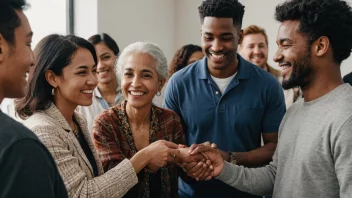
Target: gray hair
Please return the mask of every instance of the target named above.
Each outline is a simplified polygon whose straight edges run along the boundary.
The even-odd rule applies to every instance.
[[[122,52],[119,56],[117,63],[116,74],[119,80],[121,80],[123,75],[124,67],[126,60],[131,54],[136,53],[142,53],[150,55],[154,59],[156,67],[156,69],[158,73],[159,80],[167,79],[168,69],[167,60],[162,50],[155,44],[148,42],[136,42],[127,46]]]

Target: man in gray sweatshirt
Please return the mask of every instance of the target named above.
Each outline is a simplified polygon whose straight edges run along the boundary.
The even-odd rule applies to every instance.
[[[282,70],[283,78],[282,87],[287,89],[299,86],[302,90],[304,99],[297,102],[289,109],[284,117],[279,130],[279,141],[271,163],[265,167],[257,168],[247,168],[229,163],[224,161],[216,148],[215,144],[192,145],[190,150],[191,154],[201,152],[206,155],[213,163],[214,171],[213,176],[229,185],[243,191],[258,195],[272,195],[277,198],[293,197],[302,198],[325,198],[352,197],[352,87],[348,84],[343,84],[340,71],[340,63],[351,55],[352,43],[352,9],[344,0],[292,0],[277,6],[275,17],[277,21],[281,22],[277,38],[278,49],[274,58]]]

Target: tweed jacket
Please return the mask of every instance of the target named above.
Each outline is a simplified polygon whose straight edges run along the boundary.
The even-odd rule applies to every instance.
[[[92,152],[96,162],[99,176],[95,177],[94,176],[92,167],[70,126],[56,106],[52,103],[49,108],[43,111],[37,112],[24,121],[24,125],[35,133],[48,149],[51,153],[57,165],[70,197],[74,198],[78,197],[82,198],[95,197],[121,197],[132,187],[138,182],[136,174],[132,165],[129,160],[125,160],[119,164],[119,165],[103,174],[102,164],[94,147],[89,132],[85,118],[78,112],[74,111],[74,118],[79,126]]]

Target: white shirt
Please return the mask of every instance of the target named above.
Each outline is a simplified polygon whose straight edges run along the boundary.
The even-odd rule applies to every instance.
[[[229,77],[225,78],[217,78],[211,75],[211,77],[214,81],[220,90],[222,94],[226,89],[227,87],[235,76],[236,76],[237,72],[236,73]]]
[[[95,88],[93,94],[93,96],[92,101],[93,99],[92,105],[88,106],[79,106],[77,109],[79,112],[83,114],[87,121],[87,124],[90,134],[92,134],[93,124],[96,116],[103,111],[108,108],[109,108],[109,106],[100,93],[98,88]],[[120,88],[116,89],[117,93],[115,100],[115,105],[123,101],[124,99]]]

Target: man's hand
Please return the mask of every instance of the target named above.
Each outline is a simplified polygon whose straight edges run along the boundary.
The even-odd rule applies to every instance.
[[[211,162],[202,154],[201,153],[193,155],[190,155],[189,150],[190,149],[183,146],[179,146],[180,154],[176,159],[177,162],[189,176],[198,180],[204,180],[208,178],[211,178],[212,170]]]
[[[201,153],[209,160],[210,160],[213,167],[213,170],[212,177],[216,177],[217,176],[222,172],[224,165],[224,160],[221,155],[218,149],[217,148],[216,144],[211,144],[208,142],[201,144],[194,144],[191,146],[189,151],[192,156],[197,154]]]

